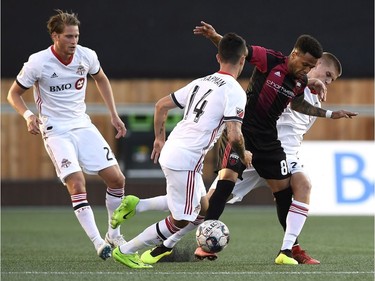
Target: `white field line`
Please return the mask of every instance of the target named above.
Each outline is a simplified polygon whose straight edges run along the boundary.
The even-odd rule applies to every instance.
[[[335,271],[323,272],[319,271],[299,272],[291,271],[293,272],[278,272],[274,271],[268,272],[253,272],[249,271],[237,272],[156,272],[152,270],[141,271],[119,272],[40,272],[36,271],[16,272],[1,272],[2,275],[71,275],[69,276],[76,275],[156,275],[201,275],[199,276],[206,275],[352,275],[371,274],[375,274],[375,271]]]

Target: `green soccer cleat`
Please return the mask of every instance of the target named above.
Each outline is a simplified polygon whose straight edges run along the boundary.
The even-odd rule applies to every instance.
[[[163,245],[162,245],[146,251],[141,255],[141,259],[144,263],[149,264],[154,264],[158,262],[162,257],[170,255],[172,253],[172,249],[170,248],[168,248]]]
[[[121,203],[119,207],[116,209],[112,215],[111,220],[111,226],[114,230],[116,228],[122,223],[126,220],[131,218],[135,215],[136,211],[136,207],[138,204],[140,200],[138,197],[132,195],[128,195],[123,198]]]
[[[297,265],[298,263],[292,256],[292,255],[290,250],[283,250],[282,252],[281,250],[275,260],[275,263],[281,265]]]
[[[131,268],[135,269],[152,268],[152,265],[144,263],[140,258],[138,254],[139,253],[129,254],[122,254],[119,249],[119,247],[116,247],[113,251],[112,255],[113,255],[114,260],[123,264]]]

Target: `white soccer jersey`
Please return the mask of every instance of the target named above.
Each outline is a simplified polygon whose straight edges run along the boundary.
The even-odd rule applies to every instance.
[[[311,127],[315,121],[317,117],[303,114],[293,110],[288,106],[281,115],[277,122],[278,138],[281,142],[282,146],[284,150],[287,155],[295,155],[298,151],[301,145],[304,136]],[[321,104],[317,95],[313,94],[307,86],[304,91],[304,99],[311,104],[317,107],[321,107]]]
[[[67,64],[62,63],[54,51],[52,46],[44,50],[30,56],[28,61],[24,65],[21,71],[17,77],[17,82],[25,88],[34,87],[34,97],[39,113],[40,118],[43,123],[41,127],[42,131],[46,133],[59,133],[67,131],[74,128],[88,125],[91,121],[86,114],[85,95],[87,83],[87,75],[99,73],[100,65],[96,53],[91,49],[78,45],[71,61]]]
[[[204,157],[215,141],[220,137],[223,123],[227,121],[235,121],[242,122],[246,100],[246,94],[240,85],[232,76],[218,72],[193,81],[186,86],[170,95],[179,108],[185,108],[183,118],[176,126],[170,134],[161,152],[159,161],[161,165],[173,170],[187,170],[201,172],[203,167],[203,163]]]

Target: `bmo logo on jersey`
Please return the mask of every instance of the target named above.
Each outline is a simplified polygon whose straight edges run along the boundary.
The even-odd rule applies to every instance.
[[[58,92],[71,89],[72,87],[72,85],[70,84],[61,84],[63,85],[50,86],[50,92]]]
[[[70,84],[65,84],[53,86],[50,86],[50,92],[58,92],[71,89],[72,88],[72,84],[68,83]],[[83,88],[85,80],[84,78],[79,78],[75,83],[75,89],[79,90]]]

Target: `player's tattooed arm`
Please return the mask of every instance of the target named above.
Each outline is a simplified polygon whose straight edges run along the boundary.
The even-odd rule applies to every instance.
[[[245,148],[243,136],[240,137],[240,138],[233,142],[232,143],[232,149],[238,154],[241,159],[244,159],[245,157]]]
[[[293,99],[291,103],[291,108],[294,110],[307,115],[321,117],[326,117],[326,112],[327,110],[317,107],[316,107],[312,105],[304,99],[304,95],[300,95]]]
[[[158,138],[165,141],[165,126],[168,113],[169,110],[174,108],[177,107],[170,95],[169,95],[162,98],[155,104],[154,119],[154,128],[155,138]]]
[[[240,158],[241,162],[247,167],[251,167],[252,156],[251,152],[246,150],[245,145],[244,139],[241,130],[241,123],[237,122],[226,122],[226,131],[228,140],[231,145],[233,150],[237,153]]]
[[[165,121],[163,121],[160,127],[159,132],[159,137],[160,135],[164,136],[165,134]]]
[[[334,119],[346,118],[350,118],[354,117],[358,115],[358,113],[345,110],[340,110],[336,111],[326,110],[312,105],[305,100],[304,99],[303,95],[294,99],[291,103],[291,108],[301,113],[306,114],[312,116],[322,117]]]
[[[168,111],[176,106],[176,105],[169,95],[162,98],[155,104],[154,119],[154,130],[155,138],[151,155],[151,159],[154,160],[155,165],[158,161],[162,148],[164,145],[166,137],[165,127]]]

